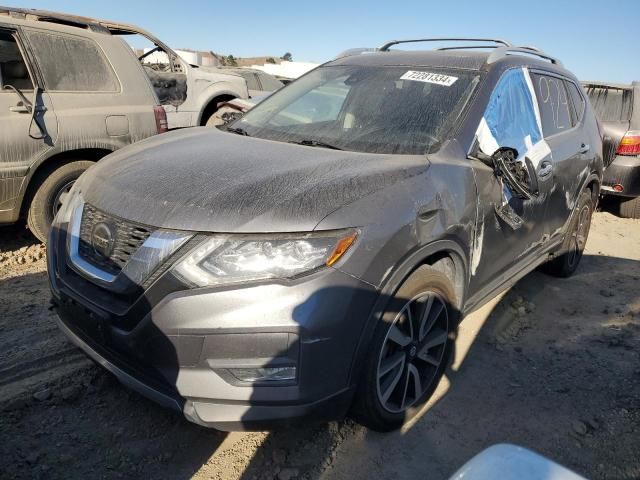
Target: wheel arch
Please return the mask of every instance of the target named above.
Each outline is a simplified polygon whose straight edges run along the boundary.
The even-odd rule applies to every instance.
[[[113,152],[113,150],[102,148],[83,148],[55,153],[39,162],[35,167],[30,170],[23,185],[19,202],[19,217],[25,217],[32,199],[37,189],[51,172],[60,167],[68,163],[79,160],[86,160],[96,162],[107,155]]]
[[[236,98],[239,98],[238,95],[233,92],[227,91],[222,92],[218,92],[204,103],[204,107],[201,111],[198,118],[197,125],[204,126],[211,115],[216,112],[218,108],[218,104],[232,100]]]
[[[357,384],[372,337],[377,323],[382,316],[390,299],[402,284],[415,270],[424,265],[428,265],[450,277],[453,284],[457,302],[456,309],[462,313],[468,282],[468,260],[463,249],[456,241],[448,240],[437,240],[418,249],[407,256],[393,271],[385,280],[380,289],[379,295],[363,327],[353,359],[349,380],[350,385]]]
[[[598,199],[600,194],[601,183],[600,179],[594,171],[587,179],[584,188],[589,189],[591,192],[594,208],[597,204]]]

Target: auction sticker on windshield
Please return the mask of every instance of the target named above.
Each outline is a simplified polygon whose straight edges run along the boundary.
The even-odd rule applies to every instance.
[[[399,78],[402,80],[409,80],[435,84],[446,86],[450,86],[454,84],[458,77],[450,76],[436,73],[419,71],[408,71]]]

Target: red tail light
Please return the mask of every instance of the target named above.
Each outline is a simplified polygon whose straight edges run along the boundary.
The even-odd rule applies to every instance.
[[[154,112],[156,123],[157,133],[164,133],[168,131],[168,124],[167,119],[166,112],[162,106],[154,106]]]
[[[628,131],[622,139],[619,145],[616,153],[619,155],[640,155],[640,131],[635,131],[631,130],[633,131]]]

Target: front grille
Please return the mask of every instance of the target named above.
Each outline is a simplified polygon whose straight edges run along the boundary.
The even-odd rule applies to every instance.
[[[85,204],[80,227],[79,254],[83,259],[111,275],[117,275],[124,267],[132,256],[142,245],[153,232],[149,229],[140,225],[117,218],[100,211],[89,204]],[[94,227],[102,222],[108,225],[113,234],[113,249],[111,255],[105,256],[93,247],[92,238]]]

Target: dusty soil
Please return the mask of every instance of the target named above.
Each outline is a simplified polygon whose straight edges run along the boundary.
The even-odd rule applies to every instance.
[[[386,435],[369,432],[349,421],[307,426],[273,433],[224,433],[203,429],[121,387],[110,375],[93,365],[57,331],[50,310],[44,251],[21,226],[0,230],[0,475],[4,478],[264,478],[295,479],[408,478],[445,479],[477,452],[497,442],[511,442],[533,449],[590,478],[640,479],[640,230],[640,221],[620,219],[602,211],[595,215],[586,253],[577,274],[569,280],[554,279],[535,271],[517,284],[509,293],[465,319],[459,331],[454,362],[434,397],[419,419],[401,432]]]

